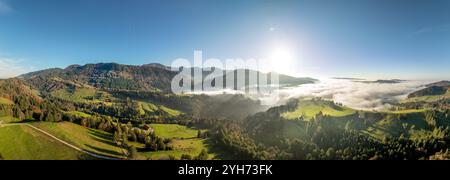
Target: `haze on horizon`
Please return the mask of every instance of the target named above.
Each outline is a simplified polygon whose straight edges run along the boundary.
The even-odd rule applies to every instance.
[[[230,58],[243,58],[271,59],[276,71],[291,75],[317,77],[349,77],[379,79],[450,79],[450,10],[450,1],[442,0],[425,1],[417,0],[357,0],[289,1],[254,0],[242,1],[171,0],[163,1],[133,0],[128,1],[114,0],[42,0],[37,3],[26,0],[0,0],[0,78],[10,77],[36,70],[57,67],[63,68],[72,64],[83,64],[103,62],[113,62],[136,65],[155,63],[169,65],[177,58],[193,59],[194,50],[202,50],[205,58],[217,58],[223,60]]]

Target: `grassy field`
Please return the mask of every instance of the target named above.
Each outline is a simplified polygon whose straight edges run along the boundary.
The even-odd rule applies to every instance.
[[[198,130],[193,129],[185,126],[173,124],[153,124],[149,125],[154,129],[156,135],[160,137],[169,138],[185,138],[183,139],[192,138],[196,138],[197,136]]]
[[[141,101],[137,101],[137,105],[136,110],[137,108],[141,115],[146,114],[151,114],[157,111],[163,111],[170,115],[175,117],[180,115],[182,114],[180,111],[172,109],[162,105],[158,105],[148,102]]]
[[[301,116],[303,115],[305,119],[306,120],[310,120],[316,115],[320,112],[321,112],[325,115],[327,115],[337,117],[342,117],[354,114],[356,111],[350,108],[346,107],[337,106],[335,107],[330,105],[328,101],[324,101],[304,100],[299,100],[299,104],[296,110],[291,112],[287,112],[281,115],[285,118],[288,119],[297,119]]]
[[[102,155],[119,158],[123,158],[124,157],[122,149],[116,146],[112,141],[112,135],[109,133],[97,130],[85,128],[81,126],[72,123],[66,122],[57,123],[45,122],[31,123],[35,126],[45,131],[46,131],[59,138],[70,143],[87,151]]]
[[[81,158],[80,153],[49,137],[26,126],[9,126],[5,127],[0,127],[0,153],[4,159],[9,160],[76,160]]]

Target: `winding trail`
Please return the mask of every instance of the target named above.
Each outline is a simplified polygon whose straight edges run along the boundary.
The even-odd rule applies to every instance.
[[[97,154],[84,150],[80,148],[65,141],[60,139],[49,133],[30,124],[25,123],[21,124],[23,123],[4,124],[0,123],[0,129],[1,127],[14,126],[18,126],[23,125],[31,128],[39,132],[44,134],[53,139],[67,146],[80,152],[88,155],[93,157],[105,160],[121,160],[121,159]]]

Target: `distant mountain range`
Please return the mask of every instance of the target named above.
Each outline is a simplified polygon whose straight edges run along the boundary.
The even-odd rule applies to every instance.
[[[25,74],[20,76],[22,79],[41,90],[45,90],[47,91],[60,88],[65,85],[82,86],[91,86],[95,88],[109,90],[127,90],[150,91],[162,91],[166,92],[170,91],[172,78],[180,72],[178,71],[174,71],[169,67],[159,64],[150,64],[139,66],[117,64],[115,63],[98,63],[100,64],[72,65],[64,69],[54,68]],[[279,74],[279,84],[288,85],[298,85],[303,84],[314,83],[318,80],[311,78],[300,78]],[[222,70],[226,76],[241,70],[228,71]],[[213,72],[202,70],[204,78],[211,74]],[[246,70],[246,72],[255,72],[259,75],[268,75],[260,72],[250,70]],[[188,79],[190,75],[184,74]],[[246,85],[252,85],[247,83]]]
[[[395,79],[391,79],[389,80],[383,80],[367,81],[356,81],[354,82],[370,83],[388,84],[395,84],[404,82],[407,80]]]

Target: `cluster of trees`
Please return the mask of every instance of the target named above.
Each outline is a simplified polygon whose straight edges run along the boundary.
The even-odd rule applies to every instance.
[[[170,144],[173,139],[164,138],[156,136],[152,130],[144,130],[139,128],[133,127],[131,123],[125,124],[117,123],[115,126],[113,137],[114,142],[119,146],[128,147],[129,142],[137,142],[145,145],[145,150],[152,151],[158,151],[171,150],[173,149]]]
[[[157,151],[172,150],[173,148],[170,144],[172,140],[173,139],[162,138],[157,136],[153,133],[151,133],[149,137],[148,135],[145,141],[145,146],[147,150],[153,151]]]
[[[190,156],[192,155],[186,154],[182,154],[180,160],[208,160],[209,158],[209,157],[208,153],[206,149],[203,149],[199,154],[198,156],[194,157]],[[172,156],[168,159],[175,160],[176,160],[176,158]]]
[[[429,125],[433,128],[443,127],[447,127],[450,126],[450,109],[443,110],[439,110],[433,109],[435,110],[429,110],[425,112],[425,119]]]
[[[268,155],[272,154],[265,151],[265,146],[257,145],[253,139],[248,136],[242,128],[242,126],[236,122],[228,122],[223,124],[218,128],[217,133],[213,135],[213,138],[215,145],[226,151],[233,155],[234,158],[239,159],[272,159]]]

